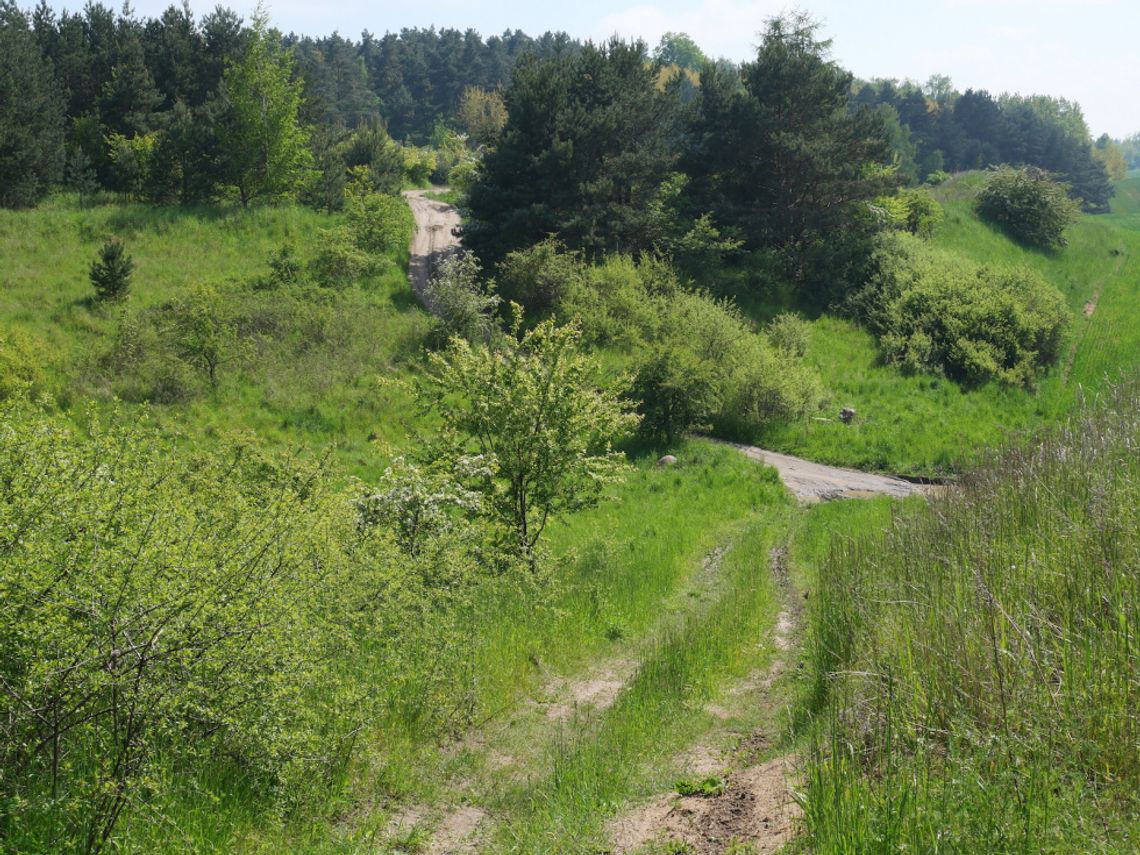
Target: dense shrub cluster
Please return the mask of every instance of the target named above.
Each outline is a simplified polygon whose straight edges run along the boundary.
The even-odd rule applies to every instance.
[[[218,439],[208,452],[188,454],[121,409],[79,431],[67,419],[48,414],[19,395],[0,404],[0,787],[0,849],[23,852],[93,852],[116,847],[120,820],[128,816],[133,832],[153,822],[158,839],[171,839],[162,806],[188,798],[208,804],[238,787],[259,794],[262,806],[281,816],[299,815],[328,796],[359,738],[430,741],[470,726],[479,704],[471,658],[472,604],[517,596],[536,607],[540,579],[493,550],[495,509],[508,455],[475,455],[425,468],[399,459],[372,489],[350,484],[322,465],[266,454],[253,441]],[[542,519],[564,505],[587,506],[621,463],[608,455],[584,460],[586,472],[561,472],[526,500]],[[575,450],[553,429],[534,465],[566,460]],[[558,396],[550,404],[590,420],[579,397]],[[556,367],[576,373],[580,359],[564,359]],[[531,424],[522,416],[518,428],[531,441]],[[530,381],[517,385],[524,396],[538,387]],[[530,360],[535,339],[517,355]]]
[[[980,216],[1003,230],[1015,239],[1030,246],[1046,249],[1056,249],[1066,245],[1065,230],[1076,218],[1079,212],[1078,205],[1070,199],[1064,187],[1053,180],[1048,173],[1035,167],[1014,168],[1003,166],[992,171],[977,200],[977,208]]]
[[[267,458],[249,446],[224,447],[202,458],[183,459],[141,422],[91,425],[85,435],[63,425],[18,398],[0,406],[0,681],[0,841],[15,851],[97,851],[107,843],[120,813],[143,792],[159,796],[171,777],[154,773],[159,758],[172,771],[207,762],[230,764],[286,803],[305,799],[310,784],[325,779],[343,762],[348,737],[366,714],[374,690],[351,671],[370,656],[359,644],[384,628],[377,595],[395,579],[383,540],[359,531],[349,505],[328,491],[328,479],[319,469]]]
[[[44,356],[47,351],[47,345],[41,340],[13,326],[0,337],[0,401],[22,392],[29,391],[36,393],[41,391],[45,381]]]
[[[480,279],[481,268],[475,256],[471,252],[448,255],[437,264],[424,298],[436,318],[436,337],[445,341],[453,336],[459,336],[472,342],[488,340],[495,329],[495,315],[500,299],[494,291],[494,282],[485,283]]]
[[[731,302],[684,288],[672,266],[649,258],[639,263],[627,256],[611,256],[594,266],[550,240],[510,255],[503,266],[506,288],[517,294],[522,283],[532,283],[528,295],[554,309],[558,318],[580,322],[584,340],[591,345],[616,349],[630,356],[635,377],[631,394],[640,402],[641,431],[647,438],[670,440],[694,428],[747,437],[769,421],[799,418],[818,407],[822,394],[818,376],[800,360],[806,345],[806,329],[789,318],[782,319],[772,328],[773,338],[756,332]]]
[[[1025,268],[974,267],[956,256],[934,250],[906,234],[883,240],[876,254],[876,271],[867,287],[852,298],[848,305],[877,333],[884,358],[906,370],[940,373],[964,383],[979,384],[994,378],[1013,385],[1030,385],[1036,376],[1058,360],[1070,316],[1060,293],[1039,275]]]
[[[873,204],[873,210],[884,226],[894,230],[905,231],[920,237],[930,237],[943,219],[944,215],[940,205],[924,187],[901,188],[897,194],[876,199]]]

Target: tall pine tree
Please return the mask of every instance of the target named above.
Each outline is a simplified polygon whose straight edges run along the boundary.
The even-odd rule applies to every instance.
[[[489,264],[497,263],[506,253],[556,234],[569,246],[594,254],[611,251],[638,251],[649,248],[648,204],[676,161],[676,97],[656,87],[656,67],[647,61],[645,44],[613,40],[602,46],[587,45],[577,54],[566,53],[544,60],[528,57],[520,61],[505,96],[508,119],[494,149],[485,158],[482,175],[470,192],[471,221],[466,234],[467,243]]]
[[[0,143],[0,206],[9,207],[31,206],[41,199],[62,176],[63,160],[63,111],[62,94],[32,32],[27,18],[11,0],[0,0]]]

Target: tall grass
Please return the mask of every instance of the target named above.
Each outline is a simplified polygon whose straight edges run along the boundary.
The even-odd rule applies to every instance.
[[[882,536],[837,542],[820,571],[811,611],[812,667],[825,728],[807,760],[806,818],[814,852],[1008,852],[1136,851],[1140,812],[1140,608],[1140,387],[1130,384],[1081,411],[1035,444],[1011,446],[926,509],[902,511]]]

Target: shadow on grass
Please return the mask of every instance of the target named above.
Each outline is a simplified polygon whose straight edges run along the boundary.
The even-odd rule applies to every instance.
[[[239,214],[243,210],[239,207],[224,205],[201,205],[184,207],[161,206],[123,205],[106,219],[106,226],[108,230],[121,235],[135,235],[145,232],[164,233],[180,222],[191,220],[210,222],[218,222]]]

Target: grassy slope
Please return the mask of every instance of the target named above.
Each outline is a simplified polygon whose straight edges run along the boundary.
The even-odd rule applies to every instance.
[[[661,469],[646,458],[604,504],[551,527],[549,546],[562,570],[553,599],[543,604],[493,582],[473,592],[467,619],[452,631],[472,663],[475,733],[459,743],[395,719],[379,722],[339,789],[324,805],[284,823],[266,812],[260,795],[243,788],[241,780],[206,770],[198,780],[183,780],[168,803],[154,808],[170,817],[166,827],[143,821],[125,828],[123,851],[150,852],[170,842],[174,825],[194,852],[289,851],[321,853],[400,850],[387,833],[389,817],[412,804],[423,819],[405,839],[424,841],[449,804],[468,799],[506,820],[501,843],[522,845],[522,851],[582,851],[585,828],[595,832],[619,799],[634,791],[660,784],[661,761],[709,722],[693,715],[688,704],[713,692],[719,681],[756,667],[770,652],[759,645],[775,613],[766,553],[786,525],[791,506],[774,473],[722,446],[693,440],[678,449],[679,466]],[[543,706],[521,700],[544,697],[560,678],[573,676],[593,659],[632,656],[641,665],[627,692],[601,717],[582,715],[564,722],[548,719]],[[720,543],[737,546],[724,560],[723,584],[708,591],[698,579],[707,553]],[[516,768],[489,769],[489,752],[528,758],[520,786]],[[415,699],[399,695],[420,685],[412,678],[409,689],[392,687],[392,709]],[[435,667],[431,654],[417,657],[425,675]],[[544,799],[534,800],[534,787],[541,787]]]
[[[772,618],[765,552],[793,516],[769,476],[758,477],[755,465],[724,449],[693,442],[679,451],[683,467],[658,470],[645,460],[611,503],[551,527],[550,546],[561,562],[562,587],[546,608],[488,587],[465,632],[478,681],[472,687],[479,711],[491,713],[537,687],[552,674],[573,674],[592,658],[633,650],[649,650],[628,692],[601,719],[575,723],[530,770],[526,788],[491,787],[483,804],[512,821],[497,843],[525,851],[586,848],[603,815],[629,796],[667,784],[661,759],[707,725],[693,712],[692,699],[712,692],[717,681],[755,666],[767,654],[753,642]],[[852,428],[822,421],[771,432],[761,440],[822,460],[916,473],[954,466],[1010,429],[1032,429],[1070,406],[1077,383],[1096,387],[1105,371],[1134,362],[1140,346],[1136,285],[1128,282],[1140,248],[1140,179],[1123,183],[1114,215],[1081,220],[1068,250],[1056,257],[1027,252],[978,223],[969,212],[965,184],[947,190],[948,220],[937,241],[978,260],[1034,264],[1063,290],[1076,313],[1101,283],[1105,286],[1094,317],[1075,324],[1077,351],[1069,384],[1059,371],[1044,380],[1038,395],[992,386],[969,392],[934,378],[904,376],[877,364],[871,337],[843,321],[825,317],[815,322],[810,356],[835,394],[834,405],[855,405],[863,419]],[[81,211],[56,203],[30,213],[0,213],[0,252],[6,259],[0,291],[0,318],[49,342],[56,390],[65,401],[87,391],[67,378],[111,339],[116,317],[86,304],[86,268],[106,230],[124,234],[137,265],[132,306],[158,305],[200,278],[230,289],[236,281],[264,272],[266,256],[288,239],[302,246],[330,219],[299,209],[171,211],[112,205]],[[402,392],[375,390],[371,377],[408,375],[399,350],[422,333],[427,320],[407,299],[404,281],[386,280],[360,298],[360,329],[370,331],[376,347],[344,356],[262,365],[230,380],[216,394],[161,411],[163,422],[199,441],[232,429],[254,430],[275,444],[319,448],[334,440],[349,471],[368,476],[383,463],[368,434],[397,444],[420,424]],[[486,758],[450,753],[428,735],[385,721],[347,777],[343,791],[302,824],[280,824],[262,810],[259,796],[232,780],[191,782],[164,811],[198,851],[355,851],[374,848],[390,810],[401,804],[445,802],[450,781],[477,773]],[[881,527],[890,515],[889,503],[828,505],[796,519],[798,567],[822,562],[832,533]],[[675,605],[675,597],[693,577],[709,549],[722,541],[740,545],[726,560],[726,587],[710,602]],[[126,828],[125,851],[152,851],[171,840],[161,827],[141,823]],[[668,620],[675,627],[644,649]],[[810,572],[797,581],[811,588]],[[662,615],[664,602],[679,613]]]
[[[95,367],[112,346],[123,312],[134,313],[180,298],[193,283],[209,283],[247,314],[273,305],[274,295],[249,292],[248,281],[267,272],[268,255],[285,244],[293,244],[302,263],[318,248],[321,230],[339,225],[342,219],[294,206],[249,209],[211,206],[190,209],[114,203],[80,209],[70,197],[59,197],[32,211],[0,211],[0,328],[28,333],[43,354],[48,390],[65,406],[91,396],[98,400],[110,397],[109,381]],[[211,442],[218,433],[252,431],[273,446],[319,451],[335,444],[338,460],[349,473],[367,477],[378,473],[383,457],[371,440],[400,445],[418,422],[407,395],[398,387],[378,388],[377,378],[407,376],[406,366],[415,361],[429,320],[410,297],[403,274],[407,251],[393,253],[393,264],[366,286],[336,296],[327,291],[327,314],[327,342],[316,345],[302,340],[258,342],[254,359],[239,371],[223,369],[220,387],[183,403],[154,407],[157,423],[193,442]],[[104,307],[92,303],[87,270],[107,234],[122,236],[135,263],[131,293],[124,306]]]
[[[956,384],[928,376],[905,376],[878,361],[873,338],[850,322],[826,315],[814,322],[808,359],[819,369],[832,396],[831,409],[852,405],[861,416],[856,424],[847,427],[835,421],[814,421],[801,425],[775,427],[756,439],[773,447],[824,462],[912,474],[929,474],[956,469],[976,458],[977,452],[1000,442],[1010,431],[1030,431],[1070,410],[1080,387],[1087,393],[1103,388],[1105,379],[1140,360],[1140,290],[1136,284],[1140,258],[1140,179],[1121,182],[1111,216],[1084,216],[1070,231],[1070,246],[1053,255],[1025,249],[979,221],[971,211],[971,198],[977,187],[977,176],[965,175],[937,191],[948,215],[934,242],[980,264],[1027,265],[1038,270],[1064,294],[1074,315],[1072,334],[1074,357],[1069,378],[1063,365],[1053,370],[1033,393],[992,384],[973,390],[964,390]],[[1097,310],[1087,319],[1081,309],[1099,292]]]

